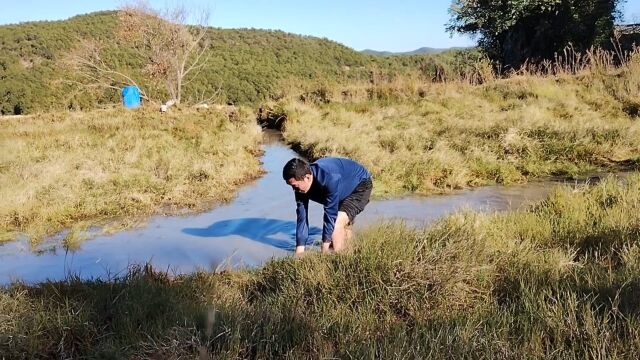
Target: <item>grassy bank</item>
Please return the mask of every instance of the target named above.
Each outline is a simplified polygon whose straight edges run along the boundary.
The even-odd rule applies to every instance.
[[[203,273],[172,279],[148,269],[137,269],[115,283],[67,281],[29,287],[16,284],[0,292],[0,352],[10,358],[78,357],[131,358],[275,358],[497,358],[510,359],[533,358],[579,359],[590,358],[638,358],[640,354],[640,209],[640,176],[636,174],[623,184],[610,179],[592,188],[560,188],[544,201],[525,211],[487,215],[467,213],[451,216],[424,230],[413,230],[398,224],[380,224],[358,235],[351,253],[332,256],[312,255],[299,260],[291,258],[273,261],[260,270],[212,274]]]
[[[308,92],[304,102],[292,98],[278,105],[288,115],[285,138],[312,158],[333,155],[351,157],[365,164],[374,174],[377,194],[431,193],[466,187],[495,183],[507,184],[550,175],[573,176],[580,173],[623,167],[637,167],[640,151],[640,124],[638,117],[640,106],[640,53],[633,54],[622,67],[613,67],[607,53],[592,53],[590,62],[576,70],[574,64],[557,65],[551,76],[529,73],[515,74],[505,79],[497,79],[486,66],[480,79],[465,79],[442,83],[423,82],[412,77],[346,87],[324,87]]]
[[[241,109],[232,119],[223,111],[214,110],[190,111],[174,111],[164,115],[152,110],[127,111],[116,109],[79,113],[53,113],[1,120],[0,139],[0,211],[0,240],[10,240],[20,233],[27,234],[35,243],[46,236],[67,228],[71,230],[66,236],[66,241],[72,242],[83,237],[86,229],[94,225],[107,226],[107,230],[132,226],[143,216],[163,212],[203,209],[215,202],[232,198],[238,185],[261,174],[258,157],[260,134],[256,129],[253,114]]]

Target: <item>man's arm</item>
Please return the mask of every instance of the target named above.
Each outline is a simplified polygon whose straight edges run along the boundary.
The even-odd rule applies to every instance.
[[[339,178],[332,176],[326,184],[327,197],[324,208],[323,229],[323,233],[322,237],[323,241],[323,245],[331,243],[339,208]]]
[[[296,192],[295,194],[296,202],[296,213],[297,217],[296,234],[296,248],[295,253],[299,254],[305,251],[305,245],[308,239],[309,228],[308,221],[308,197],[305,196]]]

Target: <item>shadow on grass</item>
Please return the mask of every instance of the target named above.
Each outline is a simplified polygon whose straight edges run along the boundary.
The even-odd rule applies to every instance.
[[[240,236],[285,250],[293,250],[295,247],[295,239],[296,223],[292,221],[288,221],[276,219],[258,218],[242,218],[220,221],[215,223],[205,228],[184,228],[182,232],[190,235],[202,237],[213,237]],[[317,227],[309,227],[309,237],[316,236],[321,234],[322,230]]]

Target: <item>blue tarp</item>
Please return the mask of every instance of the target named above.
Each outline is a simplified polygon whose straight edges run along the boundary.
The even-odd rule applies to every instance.
[[[127,86],[122,89],[121,93],[123,101],[123,105],[127,108],[138,108],[141,104],[140,91],[136,86],[130,85],[132,86]]]

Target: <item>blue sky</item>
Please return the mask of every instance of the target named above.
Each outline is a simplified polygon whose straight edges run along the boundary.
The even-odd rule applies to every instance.
[[[254,28],[277,29],[298,34],[326,37],[358,50],[368,49],[394,51],[409,51],[425,46],[438,48],[457,46],[471,46],[475,44],[474,40],[465,36],[451,36],[445,30],[445,25],[449,19],[448,8],[452,0],[368,0],[323,0],[308,1],[280,0],[192,0],[183,2],[194,8],[208,8],[211,14],[209,24],[216,27],[229,28]],[[60,20],[76,15],[101,10],[117,9],[124,2],[120,0],[0,0],[0,24],[15,23],[36,20]],[[624,8],[625,22],[640,22],[640,0],[628,0]],[[151,0],[152,7],[161,8],[177,3],[170,0]]]

